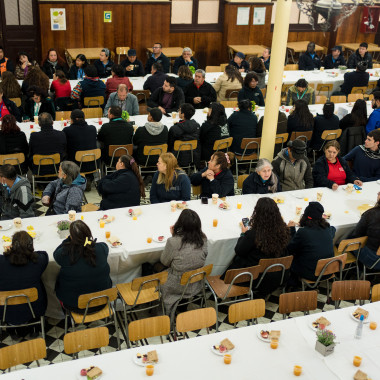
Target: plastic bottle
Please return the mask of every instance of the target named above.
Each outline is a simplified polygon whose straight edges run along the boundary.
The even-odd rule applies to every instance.
[[[359,320],[358,325],[356,329],[354,338],[356,339],[360,339],[362,338],[362,334],[364,319],[364,315],[361,315]]]

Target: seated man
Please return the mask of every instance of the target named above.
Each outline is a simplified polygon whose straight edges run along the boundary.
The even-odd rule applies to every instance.
[[[143,85],[143,90],[148,90],[152,93],[158,88],[160,88],[163,84],[167,75],[163,72],[163,68],[161,64],[159,63],[154,63],[151,68],[151,73],[152,75],[147,78]]]
[[[380,128],[380,91],[377,91],[373,93],[374,97],[372,100],[372,105],[373,111],[370,115],[366,126],[366,132],[367,134],[373,130]]]
[[[154,62],[155,63],[159,63],[162,65],[164,73],[168,73],[170,68],[170,62],[168,58],[162,52],[162,47],[161,43],[154,43],[153,50],[153,52],[151,56],[148,60],[145,67],[145,75],[151,73],[151,68]]]
[[[185,90],[185,102],[188,103],[193,104],[196,109],[201,109],[209,106],[211,102],[215,102],[217,98],[216,92],[212,85],[205,81],[205,76],[206,74],[204,70],[198,69],[195,73],[193,82],[188,85]]]
[[[114,63],[110,58],[110,53],[109,49],[105,48],[101,50],[100,54],[99,59],[98,59],[94,61],[94,66],[96,67],[97,73],[96,77],[97,76],[100,78],[107,78],[111,76],[111,71],[114,64]]]
[[[108,113],[109,123],[103,124],[98,133],[97,138],[99,142],[103,143],[102,154],[102,160],[108,164],[110,164],[111,158],[109,155],[109,145],[127,145],[132,143],[133,134],[134,130],[132,124],[122,119],[122,109],[118,106],[112,106],[108,108]],[[117,159],[112,163],[116,165]]]
[[[115,106],[120,107],[123,111],[127,111],[130,116],[139,115],[139,109],[138,100],[136,96],[128,92],[128,87],[124,84],[119,84],[117,88],[117,92],[111,93],[106,104],[104,111],[104,117],[108,117],[108,111],[110,107]]]
[[[198,65],[197,61],[192,55],[192,51],[189,47],[185,47],[183,50],[182,54],[180,57],[176,58],[173,67],[173,72],[174,74],[178,74],[179,67],[184,66],[192,67],[193,68],[192,72],[193,72],[198,69]]]
[[[304,70],[308,71],[316,69],[320,69],[321,65],[321,61],[318,55],[316,54],[315,49],[315,44],[314,42],[310,42],[307,46],[307,51],[299,56],[299,70]]]
[[[288,142],[288,147],[281,150],[273,161],[272,160],[273,172],[278,176],[283,191],[288,191],[309,188],[313,188],[313,180],[310,162],[309,161],[305,154],[306,150],[306,144],[300,139]]]
[[[71,95],[71,99],[80,102],[83,106],[83,101],[85,97],[94,97],[101,96],[105,97],[106,86],[103,81],[99,79],[96,67],[93,65],[89,65],[84,69],[85,75],[84,81],[79,81],[72,91]],[[94,104],[93,106],[98,107]]]
[[[136,54],[136,50],[134,49],[129,49],[127,54],[127,58],[121,62],[121,65],[125,68],[127,77],[135,77],[144,76],[144,67],[141,61],[137,59]]]
[[[66,136],[64,132],[53,129],[53,121],[52,116],[48,113],[43,113],[38,116],[38,121],[41,131],[32,133],[30,134],[29,147],[29,157],[32,170],[34,174],[37,174],[38,166],[33,164],[33,155],[37,154],[40,155],[51,155],[56,153],[60,153],[60,160],[62,161],[65,156],[66,150]],[[58,173],[59,165],[55,165],[56,171],[53,164],[49,165],[41,165],[39,174],[41,175]]]
[[[238,72],[247,72],[249,69],[249,65],[247,61],[245,59],[245,55],[241,52],[237,52],[234,57],[233,60],[230,60],[229,64],[232,65],[240,71]]]
[[[33,195],[32,195],[30,182],[25,178],[18,175],[15,168],[12,165],[7,164],[0,166],[0,180],[3,186],[2,187],[1,220],[13,219],[17,217],[26,218],[35,216],[33,211],[34,199]]]
[[[259,58],[262,60],[267,71],[269,71],[270,63],[271,49],[269,48],[265,48],[263,52],[263,55]]]
[[[15,117],[18,122],[22,122],[22,116],[19,109],[14,102],[4,97],[3,92],[2,86],[0,84],[0,122],[4,116],[7,115],[11,114]]]
[[[133,143],[135,152],[134,156],[140,165],[145,165],[147,158],[149,157],[143,154],[144,150],[144,146],[149,145],[147,146],[167,144],[168,140],[168,129],[165,125],[160,122],[162,118],[162,111],[158,108],[152,108],[148,114],[148,122],[142,127],[137,128],[133,138]],[[155,165],[158,160],[158,155],[150,158],[148,165]]]
[[[380,139],[380,129],[376,129],[368,133],[367,138],[365,141],[364,145],[357,146],[347,154],[344,158],[348,162],[353,164],[353,171],[355,175],[363,182],[375,181],[380,179],[380,151],[379,147]]]
[[[334,46],[331,50],[331,54],[326,55],[325,59],[324,60],[323,65],[325,69],[335,69],[339,67],[340,66],[345,66],[346,62],[343,53],[342,55],[342,50],[341,46]]]
[[[5,57],[4,51],[2,46],[0,46],[0,77],[2,73],[6,71],[14,72],[15,68],[13,63],[9,58]]]
[[[367,63],[365,61],[357,62],[356,71],[344,73],[344,81],[341,87],[341,92],[346,96],[351,93],[353,87],[368,86],[369,78],[369,73],[366,72],[367,67]]]
[[[184,101],[184,95],[182,89],[177,86],[177,82],[175,78],[171,76],[167,76],[162,87],[158,88],[154,93],[153,92],[147,102],[148,107],[154,108],[157,107],[160,109],[163,114],[171,113],[173,111],[177,111],[181,105]]]
[[[347,66],[352,69],[356,68],[358,63],[364,61],[367,63],[367,67],[368,69],[372,69],[373,68],[372,55],[367,51],[368,47],[368,45],[366,42],[362,42],[359,46],[359,48],[349,57]]]

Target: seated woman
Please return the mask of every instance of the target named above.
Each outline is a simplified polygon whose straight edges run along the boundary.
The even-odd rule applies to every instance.
[[[140,205],[140,197],[145,198],[145,188],[137,164],[131,155],[122,155],[119,159],[116,165],[116,171],[102,178],[98,183],[97,189],[102,198],[99,209],[104,210],[124,207],[128,207]]]
[[[310,202],[300,220],[299,224],[301,228],[298,229],[288,247],[289,253],[294,255],[291,270],[295,275],[312,281],[316,281],[315,271],[318,260],[332,257],[334,256],[333,241],[336,229],[330,225],[323,217],[324,209],[322,205],[318,202]]]
[[[1,75],[1,86],[3,91],[3,95],[7,98],[21,98],[22,96],[21,88],[17,80],[12,72],[8,71],[4,71]]]
[[[219,151],[212,155],[207,167],[191,176],[191,184],[195,186],[201,186],[201,197],[211,198],[213,194],[218,194],[220,198],[234,195],[234,179],[230,169],[231,163],[234,158],[234,154],[230,152],[226,153]]]
[[[258,87],[261,89],[266,87],[265,79],[266,75],[266,70],[265,66],[263,62],[260,58],[256,57],[250,57],[248,61],[249,65],[249,68],[248,72],[256,74],[258,78]]]
[[[12,238],[12,244],[8,250],[4,250],[3,255],[0,255],[0,291],[11,291],[32,288],[36,288],[38,292],[38,299],[31,304],[37,320],[46,313],[47,301],[47,297],[45,288],[43,283],[41,277],[47,266],[49,261],[49,257],[45,251],[34,251],[33,240],[31,236],[25,231],[19,231],[14,234]],[[13,325],[23,324],[32,321],[33,317],[27,304],[17,305],[8,306],[5,316],[5,321]],[[15,330],[19,335],[30,332],[25,330],[19,331]],[[2,319],[3,317],[4,307],[0,305],[0,313]]]
[[[188,66],[184,65],[180,66],[178,71],[177,86],[181,88],[184,91],[187,86],[191,83],[193,82],[193,75]]]
[[[76,56],[75,63],[70,67],[69,74],[69,79],[72,80],[81,80],[85,78],[84,70],[87,66],[88,63],[86,58],[84,54],[79,54]]]
[[[71,223],[70,228],[70,236],[61,243],[56,249],[53,254],[55,260],[60,267],[60,271],[57,278],[55,289],[58,298],[65,309],[79,313],[84,314],[85,309],[78,309],[78,298],[80,295],[105,290],[112,287],[112,282],[110,278],[110,268],[107,261],[109,249],[106,243],[97,243],[93,237],[89,228],[83,221],[79,220]],[[90,307],[88,312],[92,313],[102,309],[104,305]]]
[[[315,187],[327,187],[333,190],[337,190],[339,185],[343,185],[347,183],[353,183],[359,186],[362,186],[362,182],[356,177],[354,175],[347,163],[340,155],[339,157],[340,145],[335,139],[326,143],[324,147],[324,151],[325,155],[319,158],[316,162],[312,171]]]
[[[243,79],[239,71],[232,65],[228,65],[225,67],[224,74],[220,75],[213,86],[216,92],[217,96],[217,101],[225,101],[230,100],[226,96],[227,90],[235,90],[237,91],[241,89],[243,84]]]
[[[80,175],[79,168],[74,162],[68,161],[63,161],[60,165],[58,175],[58,179],[53,181],[48,184],[43,193],[42,202],[45,205],[49,205],[49,208],[45,215],[65,214],[72,210],[79,212],[81,211],[81,205],[83,197],[83,193],[86,187],[86,179]]]
[[[172,153],[162,153],[159,158],[157,165],[158,171],[153,175],[152,184],[150,192],[150,200],[152,204],[157,203],[168,202],[173,200],[190,201],[191,187],[190,180],[186,173],[178,166],[177,160]]]
[[[377,252],[380,246],[380,192],[378,192],[377,197],[377,201],[374,207],[370,209],[363,213],[351,237],[357,237],[368,236],[367,242],[364,248],[361,249],[359,257],[359,261],[363,264],[368,268],[371,268],[380,258],[377,254]],[[376,270],[380,270],[380,263],[377,263],[372,269]]]
[[[202,231],[201,220],[196,212],[190,209],[184,209],[175,224],[171,228],[172,237],[168,238],[165,248],[160,257],[160,262],[169,269],[168,279],[161,289],[166,312],[171,317],[172,322],[174,318],[175,309],[184,289],[180,284],[181,277],[184,272],[200,268],[204,266],[208,251],[206,235]],[[197,282],[189,285],[184,296],[188,298],[198,293],[201,289],[201,282]]]
[[[51,85],[50,90],[54,95],[55,99],[61,98],[64,97],[69,98],[71,94],[71,86],[69,80],[67,80],[65,75],[63,71],[59,70],[53,75],[53,80]]]
[[[272,171],[273,168],[269,160],[262,158],[257,163],[255,172],[250,174],[243,183],[243,188],[242,190],[243,194],[263,194],[281,192],[282,190],[280,182],[276,174]]]
[[[308,86],[308,82],[304,79],[299,79],[295,84],[288,89],[286,104],[289,105],[293,105],[296,101],[301,99],[303,100],[308,104],[315,104],[315,93],[313,88]]]
[[[25,122],[32,120],[33,122],[36,117],[45,112],[49,113],[55,121],[55,108],[53,103],[50,97],[47,97],[47,94],[41,89],[37,87],[29,87],[30,98],[26,101],[25,106],[25,110],[23,118]]]
[[[290,240],[290,230],[284,222],[278,207],[274,200],[268,197],[263,197],[258,200],[250,219],[248,228],[241,224],[241,228],[242,232],[235,247],[235,256],[232,262],[227,269],[237,269],[255,266],[259,264],[260,259],[265,259],[282,257],[288,255],[287,246]],[[264,296],[271,293],[278,287],[281,280],[281,272],[267,273],[259,288],[260,296]]]
[[[343,131],[348,128],[353,127],[365,127],[367,123],[368,119],[367,114],[367,105],[365,99],[357,99],[352,109],[351,113],[349,113],[342,118],[339,123],[339,128]]]
[[[261,106],[265,106],[264,98],[262,93],[258,85],[259,78],[258,77],[255,73],[249,73],[245,76],[244,80],[244,84],[243,88],[239,91],[238,96],[238,100],[239,102],[243,100],[247,99],[250,101],[254,101],[256,105]]]
[[[28,72],[29,68],[35,66],[39,67],[38,63],[29,56],[28,53],[24,52],[19,52],[18,55],[14,74],[17,80],[24,80]]]
[[[52,49],[49,49],[45,58],[42,62],[41,66],[42,70],[49,78],[49,79],[53,79],[53,74],[58,70],[60,70],[67,74],[67,65],[64,59],[61,57],[56,49],[50,48]]]
[[[306,101],[300,99],[294,102],[294,108],[288,118],[287,127],[287,131],[289,134],[289,140],[293,132],[299,132],[312,131],[314,127],[314,118],[307,105]]]
[[[30,96],[30,91],[37,87],[43,90],[47,94],[50,88],[50,84],[49,77],[37,66],[31,66],[29,69],[27,74],[22,84],[21,89],[24,95]]]

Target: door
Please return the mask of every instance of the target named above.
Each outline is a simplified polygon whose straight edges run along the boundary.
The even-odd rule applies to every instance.
[[[16,64],[16,61],[18,52],[25,52],[30,54],[31,59],[35,60],[39,63],[41,58],[40,55],[40,40],[38,20],[38,7],[37,0],[0,0],[0,43],[4,50],[5,56],[10,59]]]

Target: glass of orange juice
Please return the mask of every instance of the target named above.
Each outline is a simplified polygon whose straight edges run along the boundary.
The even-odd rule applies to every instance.
[[[152,243],[152,237],[147,237],[147,243],[150,243],[148,244]]]
[[[273,349],[277,349],[278,347],[278,340],[276,340],[272,339],[270,343],[270,347]]]
[[[242,208],[242,204],[243,203],[239,202],[237,204],[237,209],[241,209]]]
[[[357,367],[359,367],[361,364],[362,358],[359,356],[354,356],[353,361],[353,365]]]
[[[371,321],[369,326],[371,330],[376,330],[377,326],[377,323],[373,321]]]
[[[111,232],[110,231],[106,231],[105,234],[106,239],[109,239],[111,235]]]
[[[154,372],[154,365],[148,365],[144,368],[146,368],[146,375],[148,376],[152,376]]]
[[[295,365],[293,371],[294,375],[296,376],[300,376],[302,372],[302,366],[296,365]]]
[[[231,364],[231,362],[232,358],[230,354],[225,354],[224,357],[224,363],[227,364]]]
[[[217,219],[213,219],[213,227],[217,227],[218,223],[218,220]]]
[[[105,221],[104,220],[100,220],[99,224],[100,228],[104,228],[105,226]]]

